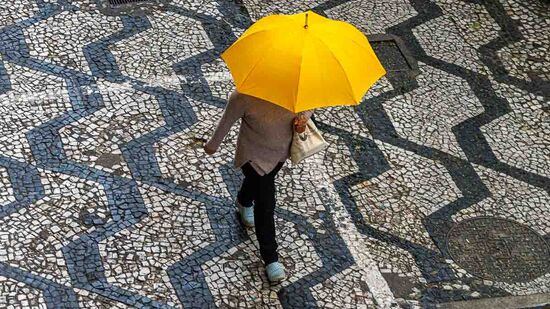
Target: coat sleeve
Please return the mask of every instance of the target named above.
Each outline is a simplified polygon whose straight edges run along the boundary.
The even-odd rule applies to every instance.
[[[236,121],[244,116],[245,105],[244,98],[240,95],[235,92],[233,92],[230,96],[222,116],[213,134],[210,139],[205,145],[207,147],[211,149],[217,150],[227,134]]]

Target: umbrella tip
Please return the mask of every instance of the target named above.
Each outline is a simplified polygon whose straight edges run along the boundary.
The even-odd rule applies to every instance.
[[[305,18],[305,23],[304,28],[307,29],[308,29],[308,14],[306,11]]]

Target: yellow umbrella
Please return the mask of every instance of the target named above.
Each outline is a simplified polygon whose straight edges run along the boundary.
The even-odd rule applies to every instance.
[[[386,73],[372,49],[367,39],[358,29],[347,23],[326,18],[311,12],[289,15],[275,15],[264,17],[251,26],[237,41],[222,54],[223,60],[227,63],[235,82],[237,91],[272,102],[296,113],[302,111],[325,106],[358,104],[371,85]]]

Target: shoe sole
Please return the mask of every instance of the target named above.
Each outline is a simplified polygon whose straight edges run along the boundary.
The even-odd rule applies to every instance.
[[[268,281],[273,284],[276,284],[281,282],[285,280],[286,279],[286,275],[283,275],[283,276],[279,278],[269,279],[269,278],[268,276]],[[266,275],[267,277],[267,272]]]
[[[268,273],[266,269],[264,272],[266,276],[267,277],[269,282],[274,284],[279,283],[287,278],[286,272],[283,271],[283,273],[281,277],[276,277],[272,279],[270,279]]]
[[[283,277],[279,279],[270,280],[268,279],[270,283],[275,284],[276,284],[280,283],[286,279],[286,275],[285,277]]]

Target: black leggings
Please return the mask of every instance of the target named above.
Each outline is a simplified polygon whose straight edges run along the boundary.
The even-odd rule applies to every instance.
[[[278,261],[277,247],[274,217],[274,211],[276,202],[275,195],[276,191],[274,181],[277,174],[282,167],[284,163],[280,162],[270,173],[260,176],[252,166],[248,163],[242,166],[242,170],[245,177],[238,195],[238,200],[240,204],[246,207],[252,206],[253,201],[255,206],[254,211],[255,231],[259,244],[261,257],[266,265]]]

